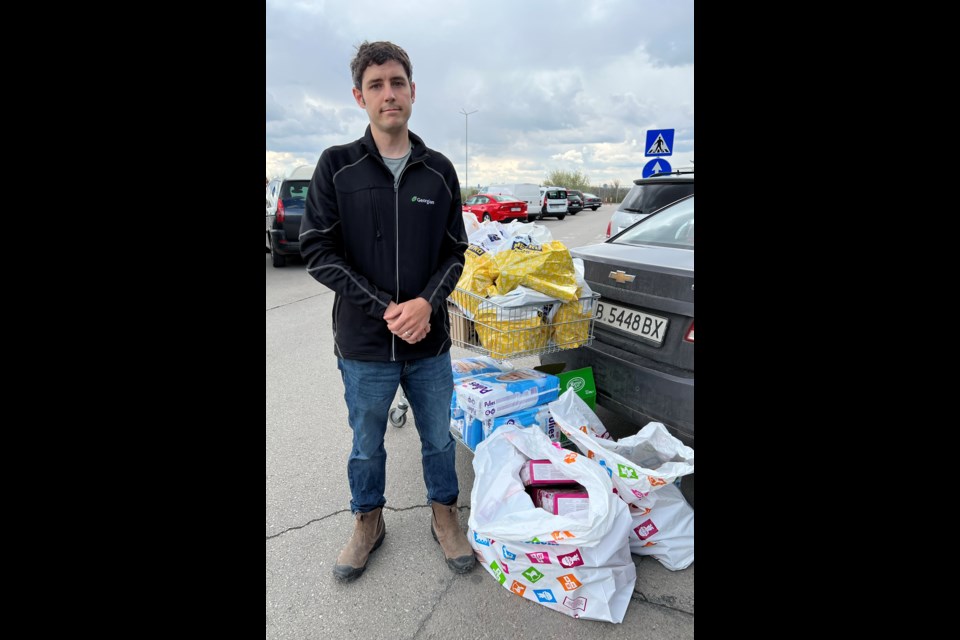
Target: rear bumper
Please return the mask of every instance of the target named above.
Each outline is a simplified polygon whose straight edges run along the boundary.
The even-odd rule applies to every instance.
[[[300,256],[299,242],[291,242],[286,240],[285,232],[282,230],[271,229],[270,233],[276,253],[283,255],[293,255]]]
[[[657,363],[643,357],[628,353],[595,340],[591,346],[571,350],[545,354],[540,357],[542,363],[566,362],[568,370],[591,365],[597,389],[597,401],[607,409],[636,423],[641,427],[651,420],[662,422],[683,441],[692,446],[694,437],[694,382],[693,371],[689,372],[689,377],[675,375],[657,368]]]

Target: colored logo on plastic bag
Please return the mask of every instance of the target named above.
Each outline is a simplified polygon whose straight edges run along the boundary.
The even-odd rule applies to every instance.
[[[480,537],[475,530],[474,533],[474,538],[477,543],[483,545],[490,546],[490,538]]]
[[[587,600],[585,597],[570,598],[565,596],[563,604],[569,608],[574,609],[582,609],[585,613]]]
[[[500,565],[504,572],[504,573],[508,574],[510,573],[509,568],[506,562],[505,561],[501,561]]]
[[[635,528],[633,528],[640,540],[645,540],[659,531],[658,529],[651,519],[648,519]]]
[[[573,463],[577,460],[578,456],[577,452],[572,452],[567,454],[564,458],[564,462],[569,464]]]
[[[523,596],[526,589],[526,586],[522,584],[515,580],[514,580],[511,585],[509,589],[510,591],[515,593],[520,596]]]
[[[498,581],[502,585],[505,583],[506,577],[495,560],[489,565],[493,571],[493,575]]]
[[[544,564],[552,564],[548,552],[533,552],[526,554],[528,558],[531,563]]]
[[[532,566],[522,573],[523,576],[532,583],[535,583],[544,577],[544,574]]]
[[[568,554],[559,555],[557,556],[559,564],[565,567],[570,568],[585,564],[578,549],[577,550]]]
[[[555,531],[551,533],[553,539],[557,541],[574,538],[575,537],[571,532],[567,531]]]
[[[633,468],[629,466],[618,463],[618,475],[623,478],[634,479],[639,479],[637,471]]]
[[[582,586],[582,584],[572,573],[570,574],[563,575],[557,578],[564,590],[568,591],[572,591]]]
[[[533,592],[537,598],[539,602],[544,602],[555,603],[557,602],[555,597],[551,590],[547,589],[543,589],[541,590],[533,590]]]
[[[652,487],[660,486],[665,485],[668,483],[662,478],[648,475],[647,477]]]
[[[599,462],[600,466],[604,468],[607,472],[608,476],[612,478],[612,471],[608,466],[605,460],[601,459],[597,462]]]
[[[506,559],[513,560],[517,558],[516,554],[511,552],[507,549],[505,545],[502,545],[502,556]]]

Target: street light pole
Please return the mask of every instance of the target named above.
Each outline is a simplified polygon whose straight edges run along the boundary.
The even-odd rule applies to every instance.
[[[468,166],[468,116],[479,111],[477,110],[467,112],[462,108],[460,112],[465,116],[465,182],[467,190],[470,188]]]

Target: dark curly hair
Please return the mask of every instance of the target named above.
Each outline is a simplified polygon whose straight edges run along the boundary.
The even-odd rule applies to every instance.
[[[381,65],[390,60],[395,60],[403,66],[409,81],[412,81],[412,64],[406,52],[400,47],[388,41],[369,42],[364,40],[357,48],[357,53],[350,63],[350,68],[354,85],[360,91],[363,74],[367,67],[373,64]]]

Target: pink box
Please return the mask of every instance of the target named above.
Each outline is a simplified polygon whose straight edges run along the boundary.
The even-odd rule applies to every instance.
[[[562,474],[561,470],[553,465],[550,460],[530,460],[521,467],[520,472],[520,478],[525,486],[538,485],[577,484],[576,480],[567,477]]]
[[[534,490],[533,502],[538,507],[542,508],[555,515],[566,515],[572,512],[589,509],[589,495],[580,485],[575,487],[553,488],[538,488]]]

